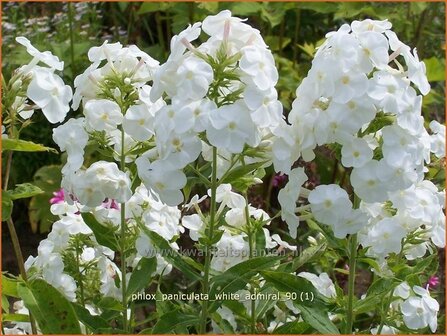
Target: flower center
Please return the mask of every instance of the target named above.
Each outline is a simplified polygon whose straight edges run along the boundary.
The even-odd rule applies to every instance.
[[[156,184],[155,182],[155,187],[160,190],[164,190],[165,189],[165,185],[161,182],[157,182]]]

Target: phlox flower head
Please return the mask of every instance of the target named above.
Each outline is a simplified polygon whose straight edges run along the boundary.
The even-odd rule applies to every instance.
[[[439,309],[439,303],[429,295],[431,294],[427,290],[418,286],[414,286],[413,290],[415,294],[411,296],[402,303],[400,305],[400,309],[403,315],[403,319],[406,326],[411,329],[420,329],[429,326],[431,331],[434,333],[437,328],[437,316]]]

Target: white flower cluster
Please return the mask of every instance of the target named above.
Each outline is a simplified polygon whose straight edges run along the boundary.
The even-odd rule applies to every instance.
[[[418,59],[417,52],[399,41],[389,22],[367,20],[343,25],[338,31],[327,34],[327,39],[318,50],[308,74],[296,91],[297,97],[288,118],[289,124],[284,123],[273,132],[278,136],[273,145],[274,163],[276,170],[290,174],[288,183],[278,196],[282,207],[282,218],[287,221],[291,234],[295,236],[299,218],[295,212],[309,210],[306,206],[295,208],[306,178],[302,168],[291,169],[293,163],[301,156],[307,161],[312,160],[317,146],[329,145],[340,155],[341,163],[350,174],[350,183],[357,198],[354,205],[347,192],[338,185],[320,185],[309,193],[308,199],[313,217],[318,221],[331,227],[336,238],[344,238],[349,234],[358,234],[359,242],[367,249],[367,254],[378,258],[380,264],[386,269],[385,258],[391,253],[402,253],[409,261],[422,257],[428,252],[432,253],[430,242],[441,248],[445,246],[445,217],[444,212],[445,196],[432,182],[423,179],[432,153],[438,158],[445,157],[445,127],[434,121],[430,124],[431,136],[424,127],[424,120],[421,115],[422,95],[426,95],[430,89],[425,73],[425,64]],[[437,302],[421,292],[426,290],[414,289],[422,298],[411,297],[401,305],[405,323],[409,328],[416,329],[429,325],[434,332],[436,326]],[[402,252],[402,243],[407,236],[418,237],[417,243],[406,242]]]
[[[393,295],[400,298],[400,299],[392,303],[398,305],[403,315],[403,319],[406,326],[411,329],[421,329],[429,326],[433,334],[437,328],[437,314],[440,307],[438,302],[430,296],[429,291],[419,286],[413,286],[411,289],[408,283],[404,282],[395,288]]]
[[[62,292],[71,301],[77,301],[78,278],[74,278],[76,274],[68,274],[67,265],[75,255],[75,251],[71,251],[74,245],[74,240],[78,239],[80,235],[84,237],[78,254],[79,259],[76,272],[81,272],[83,276],[81,281],[85,283],[91,282],[100,284],[96,290],[103,296],[121,300],[121,290],[116,284],[116,277],[122,279],[121,271],[114,261],[115,252],[109,248],[99,244],[90,228],[84,222],[81,213],[90,210],[98,222],[108,228],[113,232],[120,226],[120,205],[113,201],[105,201],[92,209],[76,201],[72,205],[61,199],[51,206],[51,212],[61,218],[53,224],[49,237],[40,243],[37,256],[28,258],[25,265],[27,272],[34,277],[40,277]],[[168,241],[185,230],[179,225],[180,211],[174,207],[169,207],[157,200],[142,184],[136,190],[134,194],[126,204],[126,221],[130,230],[138,232],[138,222],[142,222],[148,230],[156,232]],[[136,251],[127,257],[126,263],[131,267],[135,267],[142,257],[157,257],[157,267],[156,274],[169,274],[172,268],[161,256],[148,249],[151,244],[147,236],[140,231],[135,244]],[[128,281],[130,274],[126,274],[125,280]],[[89,274],[87,269],[95,271]],[[173,247],[178,249],[177,245],[173,243]]]
[[[401,251],[400,241],[415,229],[429,231],[425,234],[439,247],[444,247],[444,197],[430,181],[424,181],[425,165],[430,162],[430,151],[439,157],[443,157],[445,127],[436,122],[432,123],[432,136],[425,130],[421,114],[422,98],[417,92],[413,85],[423,94],[427,94],[430,88],[426,77],[424,64],[418,60],[417,53],[398,40],[389,22],[367,20],[342,26],[337,32],[329,33],[327,39],[317,52],[310,71],[297,90],[297,97],[288,118],[290,125],[285,123],[274,132],[279,136],[273,146],[275,169],[288,173],[293,162],[301,155],[306,160],[313,159],[316,146],[329,145],[340,147],[341,164],[348,169],[352,167],[350,181],[355,193],[361,200],[360,209],[355,209],[346,191],[336,185],[316,187],[309,196],[312,212],[317,220],[332,227],[337,238],[344,238],[348,234],[361,232],[360,239],[364,246],[370,246],[369,252],[374,255],[385,257],[388,253]],[[292,212],[298,193],[280,202],[287,213]],[[407,255],[425,255],[425,244]],[[292,181],[286,188],[297,190],[302,183],[296,184]],[[297,222],[292,216],[288,223]],[[394,212],[388,209],[390,201]]]
[[[216,15],[207,17],[202,23],[196,23],[172,38],[171,43],[171,53],[166,63],[160,66],[154,74],[154,83],[150,96],[153,102],[159,101],[164,93],[167,104],[155,114],[153,126],[155,135],[156,148],[149,151],[136,160],[139,174],[146,185],[156,191],[164,201],[171,205],[178,205],[184,199],[180,189],[184,187],[187,180],[183,169],[198,158],[201,153],[204,160],[212,160],[210,153],[210,145],[217,147],[221,167],[219,177],[229,164],[231,155],[241,153],[246,145],[253,147],[259,146],[271,136],[271,129],[279,123],[282,117],[282,105],[277,99],[277,93],[274,87],[278,79],[278,75],[271,52],[267,48],[258,31],[231,15],[230,11],[223,11]],[[211,37],[197,48],[190,43],[198,38],[202,31]]]

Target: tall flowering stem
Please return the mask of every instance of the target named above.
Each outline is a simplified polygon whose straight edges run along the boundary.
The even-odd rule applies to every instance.
[[[24,265],[24,260],[20,245],[19,239],[16,231],[14,223],[10,216],[6,221],[13,245],[13,247],[16,257],[20,274],[23,280],[27,282],[27,276],[26,271]],[[6,192],[8,190],[9,180],[11,170],[13,155],[13,151],[9,151],[7,159],[3,190]],[[10,133],[11,138],[14,138],[14,123],[16,115],[16,111],[11,108],[6,107],[5,110],[10,111],[9,116],[11,120]],[[33,334],[37,334],[37,330],[36,326],[35,321],[32,315],[30,313],[30,317],[31,329]]]
[[[125,202],[120,204],[121,218],[121,229],[120,233],[121,239],[120,243],[121,251],[120,257],[121,259],[121,274],[122,272],[121,281],[122,298],[123,314],[123,330],[127,332],[127,295],[126,272],[126,230],[125,207]],[[125,172],[125,148],[124,144],[125,136],[124,129],[121,129],[121,144],[120,167],[121,171]]]
[[[249,259],[253,258],[254,249],[253,232],[252,227],[250,223],[250,216],[248,199],[247,192],[245,192],[245,216],[246,222],[249,247]],[[256,301],[253,299],[251,299],[251,333],[254,334],[256,329]],[[254,291],[254,287],[250,285],[250,291],[251,297],[253,297]]]
[[[355,293],[355,284],[357,251],[358,245],[357,234],[352,234],[349,239],[348,245],[349,251],[349,269],[348,288],[348,292],[347,317],[346,329],[345,334],[351,334],[355,317],[353,310],[353,301]],[[353,205],[354,209],[358,209],[360,204],[360,200],[357,195],[354,194],[354,200]]]
[[[353,234],[349,240],[349,269],[348,292],[347,317],[346,330],[346,334],[351,334],[354,321],[353,303],[355,288],[356,265],[357,251],[357,235]]]
[[[217,148],[213,147],[212,175],[211,180],[211,194],[210,217],[209,224],[207,234],[208,241],[213,241],[215,221],[216,221],[216,190],[218,186],[217,179]],[[212,245],[207,243],[206,249],[204,271],[202,292],[207,295],[209,291],[209,274],[212,256]],[[200,322],[200,326],[199,333],[202,334],[206,333],[206,329],[208,316],[208,300],[204,300],[202,303],[202,310]]]

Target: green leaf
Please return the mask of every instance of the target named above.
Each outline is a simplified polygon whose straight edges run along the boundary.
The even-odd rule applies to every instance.
[[[307,306],[296,304],[297,307],[301,310],[301,314],[304,321],[317,330],[320,334],[341,334],[337,328],[329,318],[326,312],[314,306]]]
[[[16,280],[8,277],[3,274],[2,275],[1,285],[2,289],[2,294],[13,297],[18,298],[19,298],[19,295],[17,289],[17,284],[20,282]]]
[[[50,200],[54,197],[53,193],[60,190],[61,181],[62,177],[60,165],[51,165],[40,168],[34,175],[33,180],[33,184],[44,190],[44,193],[34,196],[30,201],[28,209],[28,216],[32,231],[35,233],[39,230],[40,233],[48,232],[53,223],[59,218],[50,212]]]
[[[3,314],[2,317],[2,321],[15,322],[28,322],[30,321],[29,316],[30,315],[22,314]]]
[[[219,10],[219,3],[217,2],[198,2],[197,5],[197,7],[204,10],[209,13],[211,13],[213,14],[218,12]]]
[[[391,114],[386,114],[382,112],[379,112],[373,121],[371,121],[367,128],[362,134],[365,135],[370,133],[374,133],[378,131],[384,127],[393,124],[395,120],[395,116]]]
[[[312,284],[308,280],[290,273],[273,271],[262,271],[261,274],[267,282],[273,285],[277,289],[282,292],[291,293],[297,293],[297,303],[304,305],[309,305],[313,306],[318,304],[322,305],[322,300],[319,293]],[[308,294],[314,299],[307,301],[300,301],[301,293],[311,293],[314,295]]]
[[[271,3],[265,3],[261,10],[261,17],[264,21],[269,23],[272,28],[273,28],[281,23],[284,19],[285,14],[286,10],[284,7],[286,5],[283,3],[279,4]]]
[[[298,4],[297,2],[297,7],[301,9],[314,11],[318,13],[329,14],[327,13],[332,13],[336,12],[338,8],[337,3],[325,2],[320,2],[316,3],[312,2],[299,2]]]
[[[435,57],[431,57],[431,58],[423,60],[425,64],[427,77],[430,82],[441,81],[445,81],[445,59],[440,59]]]
[[[305,334],[309,333],[310,327],[308,323],[300,321],[297,319],[294,321],[286,323],[279,327],[275,329],[274,328],[273,334]]]
[[[424,258],[416,259],[416,264],[413,268],[413,273],[416,274],[421,274],[419,273],[427,274],[431,274],[435,273],[438,265],[438,259],[437,254],[433,254]]]
[[[231,8],[231,12],[235,15],[242,15],[240,16],[252,15],[258,13],[263,7],[261,3],[255,2],[249,2],[251,3],[245,2],[240,2],[232,4]]]
[[[141,15],[154,12],[161,11],[165,11],[172,7],[172,4],[168,3],[158,2],[144,2],[142,4],[137,12],[138,15]]]
[[[11,215],[13,207],[13,203],[11,198],[10,191],[3,191],[2,189],[2,221],[6,221],[7,219],[11,217]]]
[[[356,16],[360,14],[366,14],[366,15],[375,17],[377,16],[373,7],[372,6],[368,6],[363,3],[351,2],[353,3],[343,3],[343,2],[338,4],[339,7],[337,11],[334,16],[334,20],[350,18]]]
[[[370,287],[368,288],[367,292],[367,296],[376,296],[388,291],[392,288],[393,288],[394,281],[391,279],[384,278],[380,278],[372,283]]]
[[[394,280],[385,278],[381,278],[370,284],[372,285],[368,288],[366,297],[363,299],[355,301],[353,307],[355,314],[360,314],[376,310],[378,306],[382,301],[384,295],[386,295],[389,291],[393,289]]]
[[[119,250],[118,242],[112,230],[112,229],[106,227],[100,224],[91,213],[82,213],[82,217],[85,222],[90,228],[93,232],[98,243],[102,245],[110,248],[115,251]]]
[[[265,164],[265,161],[260,161],[262,162],[257,162],[240,166],[237,167],[231,170],[227,176],[221,180],[220,179],[220,183],[234,183],[237,179],[246,177],[254,171],[259,168]]]
[[[261,272],[261,274],[267,282],[273,284],[279,291],[290,293],[298,293],[297,298],[294,302],[296,306],[300,309],[304,321],[321,333],[326,334],[339,334],[339,331],[328,317],[322,300],[320,295],[312,284],[307,280],[289,273],[279,272]],[[312,293],[313,300],[306,301],[301,299],[301,293]]]
[[[276,302],[276,300],[272,299],[273,295],[279,292],[273,288],[269,286],[264,286],[259,292],[260,295],[265,294],[270,299],[261,300],[257,300],[256,309],[256,315],[257,319],[261,318],[265,315],[267,311],[273,307]]]
[[[298,257],[293,260],[291,273],[295,271],[302,266],[312,260],[317,258],[323,254],[327,247],[327,243],[326,242],[322,242],[317,245],[314,245],[307,248],[302,251]]]
[[[230,268],[222,274],[215,276],[211,279],[212,285],[209,296],[209,300],[216,300],[209,306],[209,312],[212,312],[219,308],[220,304],[223,300],[222,295],[236,292],[239,290],[244,289],[251,278],[261,271],[268,269],[279,261],[283,256],[264,256],[262,257],[256,257],[242,262]]]
[[[15,188],[15,189],[10,191],[11,199],[13,200],[27,198],[35,196],[35,195],[42,194],[44,191],[38,187],[30,183],[25,183],[21,184],[17,184]]]
[[[127,295],[129,296],[134,293],[139,291],[149,284],[151,280],[151,275],[156,271],[157,261],[155,257],[147,258],[143,257],[138,263],[134,269],[131,275],[127,289]]]
[[[5,138],[6,139],[2,139],[2,151],[11,150],[11,151],[34,152],[49,151],[58,154],[57,150],[54,149],[43,145],[34,143],[30,141],[21,140],[17,139],[13,139]]]
[[[181,327],[186,327],[196,325],[199,321],[198,315],[187,315],[181,312],[177,311],[171,311],[161,316],[155,325],[152,331],[152,334],[165,334],[173,332],[176,328]]]
[[[2,299],[1,304],[2,309],[2,313],[4,312],[8,313],[10,310],[9,311],[10,306],[8,298],[6,295],[2,294],[1,299]]]
[[[78,317],[80,322],[81,322],[90,329],[94,332],[100,329],[105,329],[110,327],[109,323],[106,320],[99,316],[95,316],[91,315],[89,311],[87,309],[80,305],[76,303],[72,303],[72,305]]]
[[[184,259],[178,252],[173,249],[165,239],[156,233],[149,230],[143,226],[141,226],[146,235],[150,238],[152,242],[158,250],[161,255],[186,276],[192,280],[201,280],[202,278]]]
[[[41,330],[45,334],[81,334],[81,331],[77,316],[71,304],[59,291],[43,280],[38,279],[27,284],[21,282],[18,286],[18,292],[27,307],[33,315],[37,322]]]
[[[121,302],[114,298],[110,297],[105,297],[95,304],[100,308],[106,310],[110,310],[120,312],[124,309],[123,308]]]
[[[298,44],[298,47],[302,50],[308,55],[312,57],[313,57],[316,51],[316,47],[317,47],[315,44],[311,43],[304,42],[304,44],[302,45]]]
[[[266,36],[264,40],[265,40],[266,44],[269,46],[272,51],[278,51],[283,49],[289,45],[291,41],[291,38],[287,37],[283,37],[283,38],[280,42],[280,39],[276,36]],[[281,46],[280,44],[281,41]]]

